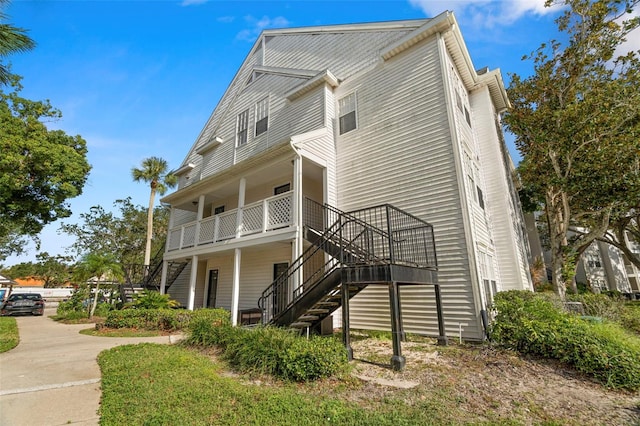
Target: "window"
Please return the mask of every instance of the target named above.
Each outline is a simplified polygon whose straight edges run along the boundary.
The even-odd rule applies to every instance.
[[[214,215],[217,215],[223,213],[225,210],[225,206],[223,205],[214,208]]]
[[[237,120],[237,129],[236,142],[236,146],[241,146],[247,143],[247,133],[249,117],[249,110],[247,109],[238,115]]]
[[[256,113],[255,136],[260,135],[268,130],[268,113],[269,105],[268,98],[265,98],[256,104]]]
[[[483,209],[485,208],[483,196],[483,191],[477,185],[477,200],[481,208]]]
[[[339,119],[339,133],[343,134],[352,130],[356,129],[357,125],[356,120],[356,95],[357,94],[353,93],[347,96],[346,96],[338,101]]]
[[[455,90],[456,104],[457,106],[460,111],[463,112],[462,99],[457,89]]]
[[[469,126],[471,127],[471,121],[469,111],[467,107],[465,105],[464,110],[465,118]]]
[[[290,191],[290,183],[288,183],[274,188],[274,195],[277,195]]]

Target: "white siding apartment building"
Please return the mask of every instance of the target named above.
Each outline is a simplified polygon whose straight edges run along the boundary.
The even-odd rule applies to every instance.
[[[528,270],[528,245],[522,212],[512,178],[512,164],[501,133],[500,113],[510,106],[499,70],[475,69],[453,14],[447,11],[431,19],[265,30],[256,41],[176,173],[180,177],[178,189],[161,200],[172,207],[161,288],[190,309],[220,307],[231,310],[234,323],[240,321],[239,312],[257,308],[262,292],[313,244],[305,232],[306,199],[347,212],[389,204],[433,226],[437,256],[437,279],[441,292],[444,326],[448,335],[470,340],[483,340],[486,311],[496,292],[513,289],[533,289]],[[402,325],[405,332],[438,336],[439,327],[433,285],[400,286]],[[353,297],[349,303],[351,327],[390,330],[389,286],[370,285]],[[177,277],[172,276],[172,265],[188,263]],[[342,310],[332,311],[334,326],[340,327]],[[295,281],[289,291],[295,292],[301,281]]]

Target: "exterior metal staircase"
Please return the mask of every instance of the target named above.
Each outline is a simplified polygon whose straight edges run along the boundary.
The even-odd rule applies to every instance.
[[[437,280],[437,267],[433,229],[431,225],[388,204],[347,213],[305,198],[303,209],[304,217],[304,237],[310,244],[300,257],[265,290],[257,303],[263,313],[263,323],[300,329],[315,326],[367,286],[373,284],[400,282],[407,284],[435,284]]]
[[[165,250],[163,246],[154,256],[151,261],[150,265],[134,264],[125,265],[124,269],[125,275],[125,283],[120,287],[121,298],[123,303],[129,302],[133,300],[133,295],[145,289],[159,291],[160,289],[163,261],[163,255]],[[189,263],[190,259],[182,262],[168,262],[167,280],[165,286],[165,291],[171,286]]]

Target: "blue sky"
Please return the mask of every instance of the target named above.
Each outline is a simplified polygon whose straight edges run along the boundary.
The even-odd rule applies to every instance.
[[[74,222],[79,214],[98,204],[111,210],[114,200],[131,196],[134,203],[147,206],[149,187],[131,180],[131,168],[139,166],[144,157],[157,156],[167,159],[171,168],[178,168],[262,29],[427,18],[451,9],[455,13],[475,67],[500,68],[507,85],[511,72],[525,77],[532,72],[532,63],[520,59],[557,34],[554,21],[559,11],[543,8],[544,0],[484,0],[302,1],[294,0],[252,1],[160,0],[156,1],[130,0],[59,1],[53,0],[12,0],[4,10],[13,25],[26,29],[37,44],[35,50],[9,57],[12,72],[23,77],[23,96],[34,101],[47,99],[64,114],[60,121],[48,124],[50,129],[61,129],[71,135],[81,135],[88,143],[88,158],[93,167],[82,195],[69,201],[75,215],[62,222]],[[56,232],[61,224],[57,222],[46,227],[41,235],[42,249],[52,255],[63,254],[73,240]],[[11,257],[4,262],[5,266],[35,259],[36,251],[32,246],[26,256]],[[517,162],[517,153],[511,149]]]

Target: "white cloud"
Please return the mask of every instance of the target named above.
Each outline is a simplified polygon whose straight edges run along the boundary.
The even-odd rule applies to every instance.
[[[208,2],[210,0],[184,0],[181,2],[181,6],[185,6],[198,5],[203,4]]]
[[[250,28],[241,31],[236,37],[238,39],[252,42],[256,40],[262,30],[269,28],[279,28],[288,27],[290,23],[286,18],[280,16],[272,18],[265,16],[259,19],[258,19],[250,15],[245,17],[245,21],[249,24]]]
[[[632,51],[636,52],[640,51],[640,28],[636,28],[636,29],[626,36],[627,41],[618,47],[616,52],[618,55],[622,55]],[[629,20],[640,16],[640,9],[636,8],[632,13],[624,15],[619,21],[625,20]]]
[[[422,10],[429,16],[433,17],[447,10],[453,11],[458,18],[467,22],[471,22],[473,26],[480,28],[492,28],[497,25],[504,26],[508,26],[513,24],[521,18],[533,15],[540,16],[555,12],[559,9],[557,6],[547,7],[544,6],[545,0],[468,0],[446,1],[420,0],[409,0],[412,5]]]

